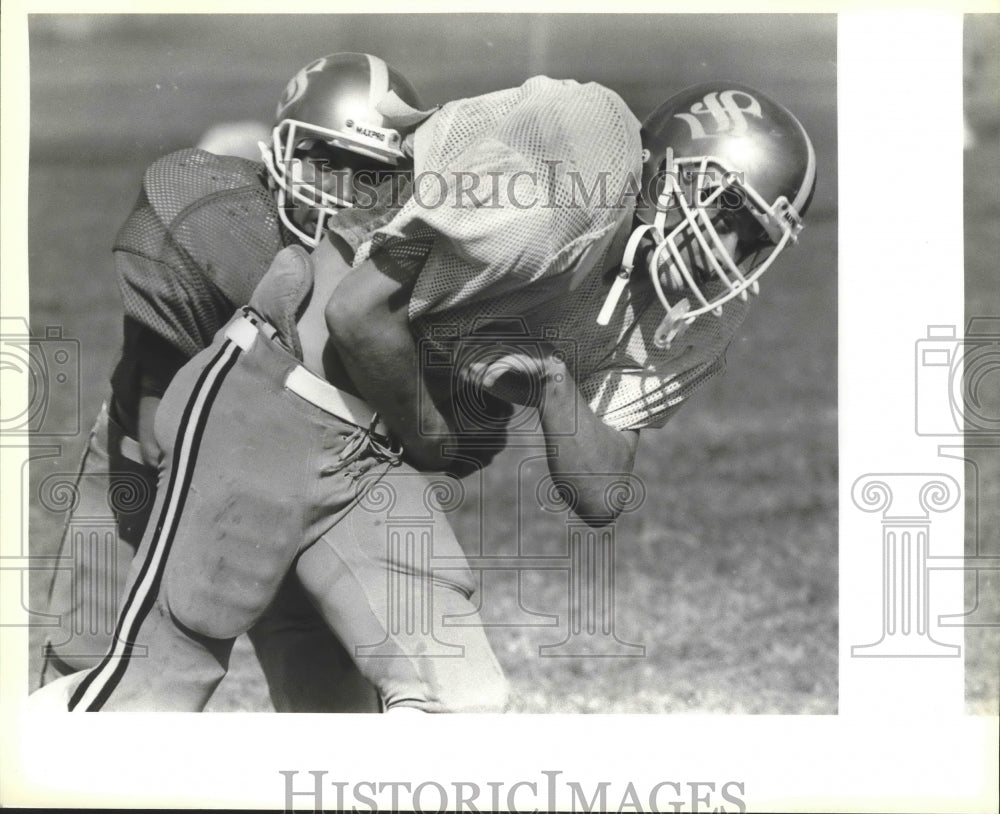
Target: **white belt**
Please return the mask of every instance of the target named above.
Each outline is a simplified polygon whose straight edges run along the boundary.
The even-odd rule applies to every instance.
[[[381,420],[374,421],[377,417],[375,411],[362,399],[338,388],[311,372],[301,364],[290,370],[284,382],[285,388],[308,402],[330,414],[385,437],[389,437],[389,430]],[[260,332],[272,339],[276,334],[275,329],[263,320],[253,320],[245,313],[243,319],[230,323],[225,332],[225,336],[247,352],[251,348]]]
[[[287,389],[326,412],[365,428],[370,428],[374,433],[388,438],[388,429],[381,420],[378,420],[374,410],[363,400],[334,386],[302,366],[298,366],[289,371],[284,384]]]
[[[245,317],[228,325],[225,331],[226,338],[232,341],[241,348],[244,352],[249,351],[252,347],[259,333],[257,327]]]

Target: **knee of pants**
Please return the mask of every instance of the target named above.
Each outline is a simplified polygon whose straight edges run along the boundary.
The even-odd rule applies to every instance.
[[[112,642],[111,635],[89,635],[76,633],[63,625],[61,629],[63,638],[59,643],[47,642],[44,657],[48,666],[44,673],[45,677],[42,683],[48,683],[52,678],[91,668],[100,663]]]
[[[384,704],[387,710],[403,707],[412,708],[431,713],[498,713],[506,711],[509,703],[509,683],[494,659],[471,670],[459,665],[464,659],[418,658],[420,674],[394,681],[380,682]]]
[[[432,700],[411,697],[401,698],[392,702],[382,700],[388,712],[402,707],[415,709],[430,713],[501,713],[506,712],[509,705],[509,686],[507,680],[501,677],[490,681],[477,683],[475,687],[459,692],[449,691]]]
[[[125,659],[114,684],[109,685],[106,697],[98,703],[101,711],[165,711],[188,712],[202,711],[228,670],[234,639],[214,639],[190,630],[171,614],[162,601],[158,600],[145,617],[134,640],[136,650]],[[106,672],[97,680],[108,680]]]

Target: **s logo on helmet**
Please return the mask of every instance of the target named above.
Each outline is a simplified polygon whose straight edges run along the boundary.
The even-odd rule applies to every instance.
[[[692,139],[698,140],[724,134],[741,135],[747,132],[748,126],[746,115],[763,118],[759,101],[751,94],[738,90],[706,93],[701,102],[697,102],[690,108],[691,112],[674,115],[688,123],[692,131]],[[713,133],[707,132],[700,116],[710,115],[715,125]],[[740,104],[740,97],[745,104]]]
[[[321,72],[328,62],[325,57],[317,60],[300,70],[289,82],[286,86],[277,107],[276,118],[282,118],[282,112],[294,102],[304,95],[308,85],[308,74],[316,72]]]

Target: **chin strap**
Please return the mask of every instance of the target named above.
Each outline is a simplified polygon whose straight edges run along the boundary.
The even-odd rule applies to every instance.
[[[658,230],[654,223],[636,228],[630,237],[624,253],[620,271],[613,282],[603,305],[597,317],[597,324],[604,326],[608,325],[622,294],[627,286],[634,268],[636,252],[641,241],[647,232]],[[653,338],[654,345],[660,349],[669,349],[672,342],[681,335],[694,320],[685,318],[690,309],[688,298],[684,298],[672,306],[666,304],[666,313],[655,332]],[[656,272],[652,271],[654,284],[658,283]]]
[[[611,317],[623,292],[629,281],[632,268],[627,268],[623,266],[613,282],[606,299],[597,317],[597,324],[604,326],[608,325]]]
[[[648,233],[653,232],[658,246],[663,244],[667,210],[673,193],[667,193],[668,186],[665,184],[657,199],[653,224],[643,224],[632,231],[624,251],[620,271],[613,282],[603,305],[597,317],[597,324],[607,326],[628,283],[635,266],[635,257],[642,239]],[[665,170],[668,178],[674,167],[673,148],[667,148]],[[650,270],[655,282],[655,272]]]
[[[693,319],[685,319],[690,307],[688,299],[684,298],[668,310],[654,333],[653,340],[655,347],[665,350],[670,348],[673,341],[680,337],[693,322]]]
[[[647,232],[657,229],[656,224],[637,227],[630,236],[624,251],[620,270],[614,281],[602,307],[597,317],[597,324],[604,326],[608,324],[621,296],[628,284],[635,264],[635,256],[641,241]]]

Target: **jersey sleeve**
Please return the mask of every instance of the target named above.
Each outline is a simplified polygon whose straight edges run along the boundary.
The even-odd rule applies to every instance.
[[[685,375],[665,379],[655,371],[639,371],[629,370],[603,371],[593,374],[582,383],[580,389],[590,409],[606,424],[617,430],[637,430],[662,427],[668,422],[692,393],[711,378],[725,371],[725,358],[723,356],[695,369],[685,371]]]
[[[606,358],[605,364],[595,366],[578,384],[588,407],[605,423],[618,430],[655,428],[664,426],[699,388],[726,369],[726,353],[751,306],[749,301],[736,300],[727,304],[720,315],[707,314],[699,317],[666,349],[657,349],[652,340],[664,312],[657,303],[646,305],[641,313],[626,318],[633,326]]]

